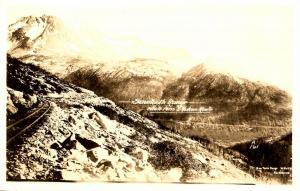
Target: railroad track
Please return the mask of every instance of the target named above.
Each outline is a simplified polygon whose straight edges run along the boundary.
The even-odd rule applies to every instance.
[[[8,145],[14,141],[12,140],[14,140],[21,135],[26,131],[31,128],[41,120],[50,109],[51,107],[50,103],[46,101],[41,107],[32,113],[25,117],[8,126],[7,127],[7,145]]]

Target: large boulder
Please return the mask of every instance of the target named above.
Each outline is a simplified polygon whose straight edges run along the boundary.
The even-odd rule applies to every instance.
[[[18,108],[16,107],[11,99],[11,98],[10,94],[7,94],[7,114],[10,115],[14,114],[18,112]]]
[[[8,103],[6,104],[10,105],[10,110],[15,111],[15,109],[27,109],[31,108],[34,104],[36,104],[38,100],[36,96],[37,95],[32,95],[26,94],[22,92],[9,88],[7,88],[8,96]],[[17,108],[12,108],[12,104],[16,107]]]

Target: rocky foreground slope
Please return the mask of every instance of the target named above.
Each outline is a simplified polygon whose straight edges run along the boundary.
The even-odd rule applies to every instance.
[[[255,179],[248,174],[240,170],[228,161],[209,152],[204,146],[197,142],[160,128],[158,124],[131,111],[123,109],[108,99],[96,95],[92,92],[61,81],[35,66],[24,64],[15,59],[8,57],[8,80],[7,84],[10,92],[15,91],[21,92],[25,95],[36,96],[39,101],[50,102],[51,108],[42,122],[32,128],[30,132],[26,132],[23,137],[7,147],[7,180],[36,180],[79,181],[131,181],[154,182],[209,182],[244,183],[257,183]],[[16,102],[12,101],[11,105],[17,108]]]

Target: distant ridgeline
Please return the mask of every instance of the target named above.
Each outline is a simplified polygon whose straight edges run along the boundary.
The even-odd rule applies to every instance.
[[[188,101],[195,102],[199,101],[203,106],[211,106],[214,110],[210,114],[204,115],[168,115],[167,118],[182,119],[188,119],[202,122],[213,123],[236,124],[261,125],[274,126],[291,126],[291,116],[292,112],[291,107],[291,97],[284,91],[272,86],[263,84],[259,82],[254,82],[244,79],[238,79],[226,74],[208,72],[202,64],[193,68],[188,72],[182,75],[183,76],[174,82],[169,84],[164,91],[162,98],[170,98],[180,100],[184,99]]]
[[[153,119],[161,119],[190,120],[207,123],[238,124],[274,126],[291,126],[291,97],[284,91],[272,86],[263,84],[259,82],[254,82],[244,79],[238,79],[226,74],[207,72],[202,64],[183,74],[181,78],[174,80],[174,78],[167,75],[160,78],[155,78],[151,76],[136,76],[131,73],[125,68],[120,68],[119,70],[108,73],[103,71],[84,68],[78,70],[68,75],[65,79],[70,82],[92,90],[99,95],[107,97],[130,109],[140,112]],[[213,111],[208,114],[166,113],[152,114],[145,112],[146,107],[143,105],[135,105],[129,102],[138,98],[146,100],[152,99],[177,100],[183,100],[187,101],[187,106],[194,107],[212,107]],[[121,101],[129,101],[126,103],[121,103]]]

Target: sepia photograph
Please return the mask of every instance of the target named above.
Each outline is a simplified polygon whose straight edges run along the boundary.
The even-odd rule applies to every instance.
[[[34,182],[145,183],[264,185],[292,185],[292,154],[293,32],[293,7],[291,3],[277,2],[261,3],[257,1],[210,1],[206,0],[144,1],[131,0],[91,1],[7,0],[6,69],[6,170],[6,181],[14,183],[27,181]]]

